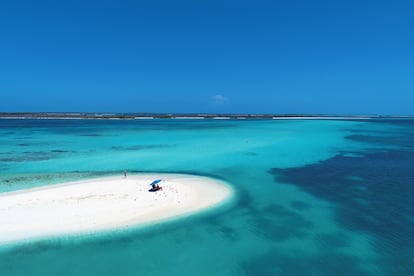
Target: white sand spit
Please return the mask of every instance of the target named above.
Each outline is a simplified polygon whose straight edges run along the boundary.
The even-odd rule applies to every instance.
[[[154,222],[188,214],[214,206],[228,199],[232,193],[231,188],[222,182],[206,177],[175,174],[138,174],[125,177],[107,177],[47,186],[0,194],[0,243],[6,243],[26,239],[60,235],[113,229]],[[149,192],[151,182],[156,179],[164,179],[160,184],[164,190],[155,192]]]

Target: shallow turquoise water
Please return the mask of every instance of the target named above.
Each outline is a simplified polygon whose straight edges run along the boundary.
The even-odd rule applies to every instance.
[[[412,200],[401,195],[396,185],[406,193],[414,189],[403,185],[413,180],[413,176],[405,167],[414,165],[412,133],[414,129],[413,121],[383,120],[360,121],[310,120],[281,121],[271,120],[139,120],[134,121],[60,120],[0,120],[0,191],[3,192],[87,177],[122,173],[124,169],[130,172],[174,172],[206,175],[226,180],[235,189],[235,200],[222,208],[184,219],[126,232],[119,231],[82,237],[63,237],[0,248],[0,275],[7,275],[90,275],[287,275],[368,275],[413,274],[412,252],[413,236],[409,234],[414,224]],[[401,226],[397,222],[381,225],[375,223],[388,218],[381,217],[389,208],[391,197],[401,201],[397,207],[404,211]],[[374,165],[399,172],[391,180],[385,176],[378,177],[378,167]],[[394,187],[383,200],[384,204],[375,200],[388,186]],[[407,233],[399,236],[397,231]],[[360,222],[362,214],[366,220]]]

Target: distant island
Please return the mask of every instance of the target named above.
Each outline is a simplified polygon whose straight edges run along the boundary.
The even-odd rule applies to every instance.
[[[414,118],[414,115],[320,115],[316,114],[312,115],[302,114],[225,114],[203,113],[88,113],[66,112],[33,112],[15,113],[9,112],[11,113],[2,112],[0,114],[0,118],[5,119],[121,119],[125,120],[148,119],[361,119],[384,118]]]

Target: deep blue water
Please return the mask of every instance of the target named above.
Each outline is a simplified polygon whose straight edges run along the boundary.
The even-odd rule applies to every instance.
[[[332,120],[141,120],[131,121],[63,120],[0,120],[0,191],[4,192],[100,175],[119,174],[125,169],[131,172],[175,172],[205,175],[219,178],[228,182],[237,192],[231,205],[201,215],[140,229],[74,237],[62,237],[0,247],[0,275],[280,275],[414,275],[414,127],[414,119],[380,119],[362,121]]]

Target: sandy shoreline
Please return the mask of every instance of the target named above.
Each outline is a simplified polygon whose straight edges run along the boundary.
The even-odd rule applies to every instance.
[[[27,239],[68,234],[106,230],[150,223],[193,213],[220,204],[231,196],[233,190],[227,185],[217,180],[205,177],[176,174],[136,174],[124,178],[120,176],[91,179],[48,186],[0,194],[0,243],[7,243]],[[149,192],[151,181],[160,178],[166,180],[161,183],[163,191]]]

